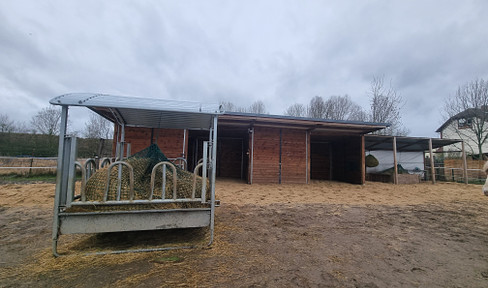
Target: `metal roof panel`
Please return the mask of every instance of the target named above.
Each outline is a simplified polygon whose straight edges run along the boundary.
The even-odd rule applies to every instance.
[[[213,117],[222,113],[219,104],[212,104],[186,101],[144,98],[88,93],[73,93],[61,95],[50,100],[50,103],[54,105],[75,106],[87,107],[112,122],[134,127],[162,128],[183,129],[210,129]]]

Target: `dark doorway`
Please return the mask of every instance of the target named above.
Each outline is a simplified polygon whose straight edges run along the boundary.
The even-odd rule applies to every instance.
[[[227,138],[223,137],[218,139],[217,158],[217,176],[231,178],[244,179],[244,160],[246,153],[244,150],[244,139],[240,138]]]
[[[247,176],[248,162],[248,137],[247,129],[242,131],[236,130],[219,129],[218,133],[217,148],[217,159],[216,176],[230,178],[245,180]],[[208,132],[202,131],[190,131],[188,146],[188,167],[191,172],[203,156],[202,152],[203,142],[208,140]]]
[[[311,175],[311,179],[320,180],[331,180],[332,178],[331,171],[332,173],[331,166],[331,144],[328,142],[311,142]]]

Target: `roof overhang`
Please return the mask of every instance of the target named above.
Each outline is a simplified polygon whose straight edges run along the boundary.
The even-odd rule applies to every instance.
[[[462,142],[464,140],[454,139],[423,138],[419,137],[402,137],[396,136],[396,147],[398,152],[414,152],[425,151],[429,150],[429,140],[432,140],[432,149],[435,149],[454,144]],[[394,137],[392,136],[369,135],[365,135],[365,151],[384,150],[393,150],[393,141]]]
[[[365,134],[386,128],[390,124],[352,121],[332,120],[285,116],[277,115],[257,114],[230,112],[226,112],[221,116],[219,118],[219,127],[268,127],[294,129],[301,129],[310,131],[314,134]]]
[[[222,113],[219,104],[206,104],[197,102],[157,99],[144,98],[87,93],[73,93],[59,96],[49,100],[53,105],[86,107],[110,121],[122,125],[129,127],[163,128],[182,129],[209,129],[212,125],[212,119]]]

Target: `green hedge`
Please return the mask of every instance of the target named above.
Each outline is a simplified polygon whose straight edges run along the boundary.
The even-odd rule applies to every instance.
[[[51,135],[32,134],[14,133],[0,133],[0,156],[22,156],[45,157],[56,157],[58,152],[58,145],[59,137]],[[98,152],[100,141],[99,139],[90,139],[78,138],[78,157],[83,158],[94,157]],[[112,139],[105,139],[103,143],[103,148],[101,157],[112,155]]]

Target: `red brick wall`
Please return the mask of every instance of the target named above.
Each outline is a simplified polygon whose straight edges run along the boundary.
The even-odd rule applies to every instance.
[[[279,183],[279,155],[280,129],[272,128],[254,127],[254,144],[253,167],[253,183]]]
[[[307,163],[306,158],[306,146],[307,142],[306,139],[307,135],[305,130],[300,130],[282,129],[282,183],[307,183],[306,167]]]
[[[159,129],[143,128],[125,127],[125,142],[131,144],[131,154],[134,154],[148,147],[152,142],[156,143],[164,154],[169,158],[181,157],[183,152],[184,130],[176,129]],[[113,147],[114,154],[116,149],[115,148],[116,140],[114,140]],[[187,155],[188,143],[185,144],[185,152]],[[188,141],[188,137],[186,137],[186,142]],[[153,138],[151,142],[151,134]]]
[[[280,183],[280,140],[281,142],[281,183],[307,183],[307,173],[306,146],[307,142],[306,137],[306,131],[299,130],[274,128],[254,127],[254,134],[253,178],[252,183]],[[280,129],[281,131],[281,139],[280,136]]]

